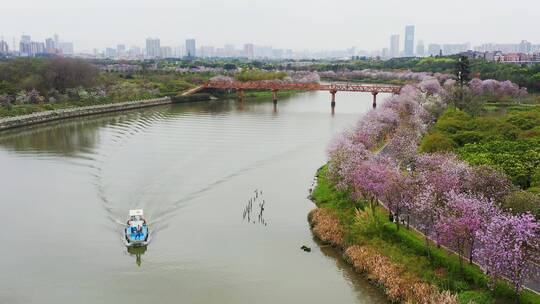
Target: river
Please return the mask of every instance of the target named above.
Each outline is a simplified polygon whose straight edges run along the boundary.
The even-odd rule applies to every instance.
[[[351,126],[371,107],[371,93],[337,93],[336,115],[330,115],[330,94],[326,92],[308,92],[279,100],[276,112],[270,99],[249,100],[242,103],[233,100],[171,105],[56,122],[7,131],[0,134],[0,205],[2,213],[0,276],[0,303],[338,303],[387,303],[381,293],[342,261],[334,250],[317,244],[308,228],[307,213],[315,206],[307,198],[315,171],[326,161],[326,147],[334,134]],[[146,249],[127,250],[122,239],[123,225],[131,208],[144,208],[151,232],[150,243]],[[302,244],[312,248],[311,253],[300,250]],[[250,215],[245,211],[252,199]]]

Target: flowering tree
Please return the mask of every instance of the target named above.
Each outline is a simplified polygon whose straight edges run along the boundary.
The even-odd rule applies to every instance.
[[[371,152],[365,148],[364,144],[360,142],[354,142],[351,132],[344,132],[333,139],[328,150],[329,157],[328,168],[328,173],[331,180],[341,189],[346,189],[353,185],[354,179],[354,170],[360,166],[362,162],[370,158],[371,156]]]
[[[432,188],[433,199],[435,203],[443,207],[446,198],[446,194],[452,192],[450,191],[459,192],[465,190],[465,184],[462,182],[469,179],[470,173],[470,167],[465,163],[457,159],[456,155],[450,154],[443,154],[436,153],[432,154],[421,154],[416,158],[415,167],[416,172],[422,176],[425,186],[429,184]]]
[[[429,244],[428,237],[433,235],[438,245],[440,240],[440,235],[439,230],[435,229],[437,224],[440,219],[448,210],[447,201],[447,194],[451,192],[461,192],[465,189],[463,181],[468,179],[470,172],[469,167],[464,163],[460,161],[452,154],[423,154],[417,157],[415,164],[415,170],[420,182],[420,194],[416,197],[413,209],[417,220],[426,237],[426,246],[429,254]]]
[[[428,94],[428,95],[432,95],[440,93],[442,90],[442,88],[439,82],[440,81],[435,78],[429,78],[427,77],[422,80],[419,85],[422,91]]]
[[[485,230],[479,230],[478,237],[481,244],[478,249],[475,255],[480,263],[491,278],[495,280],[501,276],[508,278],[514,286],[516,294],[520,292],[525,279],[533,274],[534,268],[530,266],[531,261],[538,257],[540,250],[540,225],[531,214],[513,215],[505,214],[501,214],[492,218]]]
[[[491,218],[500,213],[500,209],[494,205],[492,201],[487,199],[476,197],[462,193],[457,193],[452,191],[448,196],[447,201],[447,212],[441,217],[436,225],[442,243],[451,247],[457,251],[460,257],[460,265],[463,272],[463,264],[462,259],[467,251],[470,264],[472,263],[477,235],[481,231],[483,231]]]
[[[406,168],[414,159],[418,148],[419,138],[416,131],[406,127],[402,127],[397,129],[385,148],[389,155],[396,159],[398,163],[402,168]]]
[[[407,226],[409,223],[409,211],[413,200],[418,190],[417,182],[411,175],[404,172],[396,172],[391,175],[384,191],[382,199],[386,206],[395,218],[395,222],[398,230],[400,229],[400,223],[401,215],[407,215]]]
[[[512,189],[512,183],[504,173],[485,165],[478,166],[474,166],[471,171],[469,178],[465,186],[468,191],[478,196],[481,196],[485,198],[489,198],[496,202],[500,203],[507,194],[509,194]]]
[[[391,169],[387,165],[380,161],[374,160],[369,160],[364,162],[353,171],[353,178],[355,194],[359,197],[367,199],[370,203],[372,210],[377,203],[377,199],[383,197],[389,187],[393,178],[395,178],[396,171]]]
[[[415,225],[421,230],[424,235],[426,247],[426,252],[429,259],[431,256],[429,241],[429,237],[433,234],[437,220],[442,212],[442,208],[436,204],[434,197],[436,197],[434,187],[425,181],[425,177],[419,176],[418,192],[416,194],[414,198],[410,203],[410,209],[415,221]]]

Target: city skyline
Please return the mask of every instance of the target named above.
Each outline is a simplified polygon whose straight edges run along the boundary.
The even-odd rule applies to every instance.
[[[83,4],[59,0],[32,3],[20,2],[6,4],[8,13],[0,21],[1,34],[8,42],[26,33],[43,40],[51,33],[60,33],[66,40],[74,42],[78,50],[104,49],[119,44],[142,46],[144,38],[159,36],[163,45],[181,45],[185,39],[194,38],[202,45],[218,45],[233,44],[239,46],[248,43],[259,45],[271,45],[277,48],[299,50],[307,49],[314,50],[344,49],[353,46],[363,50],[379,50],[388,46],[388,36],[398,32],[404,42],[402,26],[413,23],[416,27],[415,37],[434,43],[460,43],[469,42],[474,45],[491,42],[504,43],[515,43],[527,37],[535,38],[538,25],[534,15],[535,9],[524,10],[517,16],[501,1],[492,1],[490,5],[460,0],[444,9],[443,15],[440,7],[420,0],[403,3],[388,0],[375,3],[357,3],[353,1],[338,0],[334,5],[342,8],[339,14],[330,14],[322,3],[301,1],[294,2],[261,0],[261,4],[255,6],[247,0],[233,0],[225,3],[213,0],[204,0],[204,10],[200,11],[200,3],[184,1],[157,0],[150,3],[140,0],[129,1],[121,0],[112,1],[98,0]],[[521,4],[530,8],[539,7],[538,3],[528,0]],[[460,15],[459,24],[450,16]],[[26,16],[25,23],[15,16]],[[117,14],[129,8],[129,14]]]

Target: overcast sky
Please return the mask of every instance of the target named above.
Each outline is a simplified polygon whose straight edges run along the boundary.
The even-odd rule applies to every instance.
[[[540,0],[457,0],[451,1],[427,0],[189,0],[0,0],[0,35],[11,44],[13,36],[19,38],[22,33],[30,34],[33,40],[42,41],[55,33],[59,34],[61,40],[74,42],[76,51],[98,49],[120,44],[144,46],[146,37],[160,37],[162,45],[175,46],[183,44],[186,38],[196,38],[198,46],[203,45],[221,46],[232,43],[239,49],[246,43],[299,50],[341,49],[354,46],[362,50],[373,50],[388,46],[391,34],[400,34],[402,44],[405,24],[416,25],[416,40],[421,39],[426,43],[455,43],[470,42],[474,45],[486,42],[517,43],[523,39],[540,44]]]

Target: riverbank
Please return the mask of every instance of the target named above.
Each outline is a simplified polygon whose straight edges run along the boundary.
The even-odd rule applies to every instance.
[[[166,97],[125,102],[119,102],[103,104],[101,103],[89,105],[81,105],[81,103],[67,103],[52,105],[24,105],[32,107],[32,111],[28,114],[10,116],[5,113],[4,117],[0,116],[0,131],[20,127],[46,122],[69,118],[115,112],[174,103],[183,103],[203,101],[214,99],[224,99],[236,97],[234,94],[227,94],[217,95],[217,98],[210,94],[202,93],[189,96]],[[245,94],[245,98],[255,99],[272,97],[272,92],[262,91],[253,91]],[[294,96],[298,91],[284,91],[279,94],[281,98]],[[26,114],[26,111],[21,112]],[[15,111],[12,113],[19,113]]]
[[[171,98],[167,97],[159,98],[115,103],[78,107],[64,108],[46,111],[38,112],[26,115],[22,115],[4,118],[0,118],[0,131],[20,127],[46,122],[70,118],[92,115],[113,112],[129,110],[172,103]]]
[[[458,256],[432,244],[429,256],[425,249],[424,237],[412,229],[397,229],[395,224],[389,220],[389,214],[381,207],[371,208],[367,202],[350,200],[350,193],[337,190],[327,177],[327,170],[325,166],[317,172],[317,185],[312,193],[312,199],[317,206],[308,217],[313,232],[316,237],[342,251],[344,259],[350,263],[357,271],[364,274],[371,282],[380,287],[391,301],[403,303],[409,301],[421,303],[486,303],[509,303],[516,300],[512,289],[507,283],[500,281],[490,289],[490,281],[476,265],[464,263],[462,271]],[[520,303],[540,303],[540,297],[532,292],[524,291],[520,296]]]

